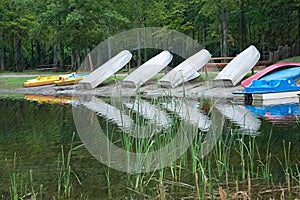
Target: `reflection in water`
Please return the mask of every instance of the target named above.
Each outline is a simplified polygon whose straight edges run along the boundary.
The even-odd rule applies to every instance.
[[[251,137],[236,135],[221,134],[224,115],[214,107],[206,110],[212,110],[208,117],[206,115],[203,119],[212,121],[208,132],[193,132],[199,135],[179,138],[169,147],[176,148],[185,139],[192,140],[194,149],[200,146],[196,139],[201,134],[205,136],[211,134],[212,136],[207,138],[208,144],[218,143],[214,146],[206,146],[199,150],[200,154],[193,155],[190,149],[171,166],[166,168],[162,177],[155,173],[143,174],[134,176],[108,168],[100,163],[84,148],[80,147],[73,152],[71,160],[71,168],[81,181],[81,186],[76,180],[75,176],[71,173],[72,193],[73,199],[84,197],[91,199],[141,199],[146,197],[138,195],[127,188],[132,188],[136,177],[141,178],[142,193],[153,197],[157,196],[158,184],[156,180],[161,179],[173,196],[185,197],[197,191],[191,187],[172,187],[184,183],[191,185],[195,183],[194,173],[192,172],[191,155],[196,156],[197,161],[200,167],[195,170],[200,174],[204,172],[204,176],[209,178],[210,184],[216,180],[224,184],[229,182],[228,187],[234,188],[236,182],[235,178],[238,177],[239,181],[243,181],[240,171],[242,167],[247,170],[247,165],[243,166],[240,164],[251,161],[244,148],[245,155],[238,152],[243,146],[238,143],[241,139],[246,147],[253,147],[253,157],[254,181],[261,188],[267,187],[261,172],[266,169],[272,175],[272,185],[284,184],[286,175],[285,167],[289,169],[296,169],[299,164],[300,141],[299,128],[299,123],[292,121],[291,124],[278,126],[271,123],[264,118],[260,118],[260,134],[256,137]],[[12,172],[17,171],[23,179],[22,184],[27,184],[29,171],[32,170],[34,187],[38,188],[42,183],[44,199],[57,198],[57,181],[60,171],[58,166],[61,162],[61,146],[63,146],[66,154],[71,142],[72,133],[76,131],[73,120],[74,116],[70,105],[52,104],[42,104],[18,99],[0,98],[0,140],[1,144],[0,151],[0,194],[4,199],[8,199],[11,182],[10,176]],[[83,104],[75,105],[84,109],[78,111],[78,116],[83,116],[87,111],[87,125],[91,126],[91,122],[98,118],[104,133],[111,133],[103,140],[97,132],[93,135],[87,135],[82,141],[77,134],[73,146],[81,145],[84,141],[92,143],[99,139],[105,145],[113,137],[113,144],[122,143],[122,137],[116,122],[108,123],[108,118],[100,115],[96,117],[92,115],[92,111]],[[282,109],[293,116],[299,116],[299,109],[294,103]],[[201,113],[196,102],[186,102],[185,109]],[[248,121],[250,114],[244,110],[246,119],[236,120],[247,122],[248,128],[257,129],[258,124]],[[168,181],[173,178],[173,172],[180,174],[178,178],[182,182],[168,185]],[[237,109],[228,108],[227,113],[234,112],[235,116],[242,109],[238,106],[227,105]],[[288,163],[285,163],[285,156],[283,152],[288,149],[289,142],[291,142],[291,148]],[[180,114],[189,112],[179,110],[178,114],[173,115],[192,123],[186,116],[181,118]],[[267,106],[261,106],[257,115],[265,115]],[[155,137],[160,139],[169,136],[171,132],[166,131],[161,134]],[[278,114],[274,105],[268,108],[271,114]],[[218,167],[225,165],[224,172],[218,177]],[[212,186],[213,192],[218,191],[219,184]],[[128,163],[129,166],[119,166],[122,167],[144,167]],[[113,158],[117,161],[128,158],[126,156]],[[108,185],[108,181],[112,190],[111,196],[108,195]],[[218,159],[219,152],[221,157],[226,157],[227,162]],[[190,126],[185,126],[181,129],[189,133],[190,129],[185,129]],[[198,158],[210,151],[208,155],[202,159]],[[16,169],[14,165],[14,152],[16,156]],[[202,119],[197,113],[195,119]],[[298,173],[292,178],[300,178]],[[130,150],[136,148],[129,145]],[[193,124],[198,127],[199,122]],[[228,144],[228,137],[232,143]],[[161,147],[167,143],[160,143]],[[268,195],[261,198],[269,198]],[[172,119],[173,124],[177,121]],[[125,149],[122,145],[118,147]],[[240,127],[245,125],[240,123]],[[96,154],[99,149],[95,149]],[[223,146],[226,151],[222,151]],[[143,185],[147,181],[147,186]]]
[[[295,121],[300,115],[300,108],[298,103],[289,103],[289,104],[269,105],[263,106],[246,105],[245,107],[257,116],[262,117],[266,120],[267,120],[274,123],[288,123],[295,122]]]
[[[41,104],[47,103],[54,104],[61,104],[76,105],[77,101],[77,98],[70,96],[60,96],[42,95],[30,95],[28,94],[24,96],[24,99],[31,101],[35,101]]]
[[[259,134],[259,129],[261,125],[261,124],[260,120],[255,117],[252,113],[243,106],[242,105],[228,104],[216,104],[215,106],[217,110],[221,113],[227,118],[236,124],[240,126],[240,132],[244,134],[249,134],[254,135]]]
[[[163,111],[157,106],[153,105],[150,103],[142,99],[136,99],[132,102],[128,102],[124,105],[128,108],[133,110],[137,113],[150,120],[151,122],[152,123],[158,126],[166,127],[170,126],[171,122],[171,120],[167,113]]]
[[[187,121],[199,128],[200,130],[205,131],[209,130],[211,126],[212,123],[210,119],[204,114],[199,111],[198,104],[197,102],[190,100],[183,99],[179,100],[172,99],[171,101],[163,103],[166,109],[167,109],[178,114],[182,119]]]

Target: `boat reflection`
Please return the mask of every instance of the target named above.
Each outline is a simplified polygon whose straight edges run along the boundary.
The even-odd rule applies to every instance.
[[[38,102],[40,104],[46,104],[44,103],[51,104],[65,104],[75,106],[77,103],[78,99],[76,97],[68,96],[58,96],[44,95],[26,94],[24,97],[25,100]]]
[[[231,103],[228,103],[224,104],[215,104],[215,109],[216,109],[224,116],[235,124],[239,126],[239,133],[244,134],[255,135],[259,134],[259,130],[261,125],[261,122],[255,115],[242,105],[238,105]]]
[[[298,103],[288,103],[286,104],[263,105],[246,105],[245,107],[257,116],[258,116],[273,123],[280,124],[284,124],[294,122],[298,119],[299,119],[300,113],[300,108]]]

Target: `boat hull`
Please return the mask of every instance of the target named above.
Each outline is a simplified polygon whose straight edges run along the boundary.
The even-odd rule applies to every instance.
[[[295,67],[300,67],[300,63],[294,62],[280,62],[282,63],[277,63],[266,68],[260,71],[248,78],[242,81],[241,84],[244,87],[246,87],[250,85],[251,84],[253,80],[258,80],[263,77],[276,71],[282,70],[283,69]]]
[[[259,59],[260,58],[260,54],[258,50],[252,45],[246,49],[238,55],[230,62],[228,64],[217,76],[214,80],[215,85],[219,86],[223,86],[227,87],[232,86],[236,86],[243,78],[255,65]]]
[[[49,85],[54,84],[55,81],[59,81],[61,77],[66,78],[72,75],[73,74],[65,74],[67,75],[62,75],[46,76],[38,76],[37,78],[28,80],[23,83],[23,86],[26,87],[33,87]]]

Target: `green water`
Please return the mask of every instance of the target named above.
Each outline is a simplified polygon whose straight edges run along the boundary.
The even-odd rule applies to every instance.
[[[37,193],[38,198],[47,199],[65,199],[63,192],[58,193],[58,182],[64,183],[60,178],[62,162],[62,148],[66,159],[71,144],[77,148],[72,152],[70,167],[72,172],[70,176],[71,186],[71,199],[142,199],[155,198],[158,194],[163,197],[159,189],[163,184],[168,199],[178,199],[184,197],[196,198],[197,194],[195,186],[195,179],[192,165],[193,159],[191,148],[179,159],[173,165],[157,172],[133,175],[111,169],[102,164],[91,155],[82,144],[75,127],[73,119],[72,109],[71,105],[47,104],[41,104],[17,98],[0,98],[0,105],[0,198],[10,200],[13,187],[15,183],[20,197],[31,192],[32,196],[32,189]],[[196,170],[200,177],[203,171],[208,179],[206,184],[199,178],[200,193],[205,187],[208,196],[218,198],[218,187],[227,188],[227,193],[233,193],[237,187],[241,190],[247,191],[247,178],[241,169],[250,170],[253,184],[253,190],[262,192],[261,196],[265,198],[276,197],[281,194],[281,190],[273,192],[263,192],[269,190],[273,184],[275,188],[287,188],[285,172],[291,173],[291,183],[292,187],[290,194],[292,198],[300,196],[300,175],[299,171],[300,161],[300,124],[297,120],[287,124],[276,125],[262,119],[259,136],[252,137],[235,134],[236,127],[227,121],[226,127],[215,148],[203,161],[201,165],[197,165]],[[119,132],[116,126],[106,123],[105,119],[98,116],[100,123],[106,124],[108,130],[116,130],[116,136]],[[269,178],[263,177],[263,170],[265,165],[269,165]],[[225,170],[221,165],[224,155],[228,157]],[[253,167],[250,162],[249,154],[253,156]],[[253,145],[253,153],[247,153]],[[30,180],[30,171],[32,171],[32,180]],[[198,141],[194,141],[196,149]],[[73,132],[75,137],[72,143]],[[116,140],[121,140],[120,135]],[[284,152],[289,155],[284,157]],[[15,182],[11,178],[15,176]],[[244,146],[240,145],[242,140]]]

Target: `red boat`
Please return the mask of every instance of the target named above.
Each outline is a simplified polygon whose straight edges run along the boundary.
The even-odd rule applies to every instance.
[[[300,63],[296,62],[280,62],[282,63],[278,63],[271,65],[268,67],[260,71],[248,78],[242,81],[241,84],[244,87],[246,87],[250,85],[251,84],[253,80],[257,80],[268,74],[270,74],[276,71],[278,71],[284,69],[295,67],[300,67]]]

